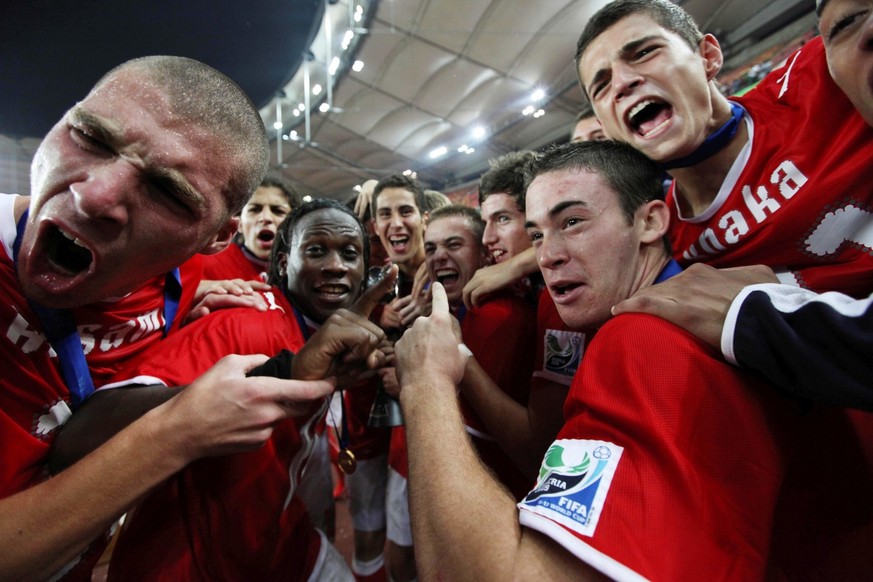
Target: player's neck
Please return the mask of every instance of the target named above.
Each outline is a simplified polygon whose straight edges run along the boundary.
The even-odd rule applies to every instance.
[[[658,241],[643,248],[637,276],[634,284],[633,293],[655,284],[658,277],[670,261],[671,258],[664,247],[662,242]]]
[[[748,130],[745,122],[741,122],[733,139],[721,151],[696,165],[689,167],[670,170],[669,174],[673,177],[675,184],[675,195],[680,211],[681,216],[688,218],[699,215],[709,207],[715,199],[720,188],[738,155],[748,140]]]
[[[396,263],[398,266],[400,273],[406,278],[413,279],[421,265],[424,263],[424,251],[422,250],[417,253],[411,258],[405,261]]]

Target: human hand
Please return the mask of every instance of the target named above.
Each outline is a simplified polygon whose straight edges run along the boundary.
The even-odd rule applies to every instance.
[[[397,376],[396,368],[392,366],[390,367],[384,367],[379,369],[378,372],[384,390],[392,397],[399,400],[401,389]]]
[[[413,283],[410,295],[414,297],[419,297],[425,292],[425,288],[430,282],[429,273],[426,262],[423,262],[417,270],[413,280]]]
[[[431,299],[429,290],[423,294],[415,296],[409,295],[410,300],[407,305],[400,309],[398,313],[403,329],[408,327],[420,316],[429,314],[430,303]]]
[[[534,249],[530,248],[504,262],[480,268],[474,274],[463,290],[463,302],[468,309],[479,306],[489,295],[510,287],[526,276],[536,272],[538,268]]]
[[[391,302],[384,306],[382,312],[379,323],[380,327],[385,330],[401,329],[404,327],[403,322],[403,314],[408,313],[408,309],[413,302],[413,295],[406,295],[408,296],[394,298]]]
[[[232,280],[200,280],[193,302],[193,306],[186,317],[184,323],[190,323],[218,309],[234,307],[250,307],[265,312],[269,306],[260,292],[270,290],[271,286],[261,281],[251,280],[234,279]]]
[[[154,438],[180,443],[187,461],[207,456],[215,456],[257,448],[268,440],[276,423],[284,419],[309,413],[314,402],[333,392],[335,383],[326,380],[308,381],[280,379],[268,376],[245,377],[247,373],[267,360],[267,356],[259,355],[244,356],[232,355],[222,359],[175,397],[148,413],[160,427]],[[180,454],[176,449],[169,454]]]
[[[722,330],[727,313],[733,300],[744,287],[753,284],[779,282],[771,268],[762,265],[717,269],[702,263],[695,263],[684,271],[662,283],[644,288],[612,308],[613,315],[631,312],[645,313],[663,318],[688,331],[713,347],[720,348]]]
[[[456,332],[457,321],[451,314],[445,291],[441,284],[435,283],[431,286],[433,298],[431,316],[418,318],[412,326],[395,345],[395,351],[397,362],[397,372],[400,385],[404,387],[415,379],[438,377],[448,380],[455,387],[463,378],[467,357],[460,352]]]
[[[371,208],[373,192],[377,181],[375,180],[367,180],[363,185],[356,199],[354,209],[355,214],[362,220],[364,220],[368,210],[370,211],[370,215],[375,217],[375,211]]]
[[[387,274],[380,282],[367,289],[350,309],[340,309],[333,313],[316,333],[312,335],[292,360],[292,377],[299,379],[318,379],[330,376],[341,376],[343,385],[363,371],[379,367],[385,361],[385,355],[380,349],[385,338],[385,333],[380,327],[369,320],[369,315],[382,298],[393,286],[399,269],[393,264]]]

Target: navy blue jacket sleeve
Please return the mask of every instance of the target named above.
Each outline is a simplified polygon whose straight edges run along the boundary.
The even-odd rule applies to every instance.
[[[838,293],[817,294],[803,289],[784,285],[769,284],[749,286],[734,301],[728,314],[722,338],[722,350],[727,359],[733,363],[756,370],[783,391],[794,396],[834,405],[873,410],[873,295],[861,301]]]

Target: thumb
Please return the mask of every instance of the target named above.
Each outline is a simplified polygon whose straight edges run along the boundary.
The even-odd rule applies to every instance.
[[[431,285],[432,299],[432,315],[443,314],[449,315],[450,313],[449,305],[446,292],[441,283],[436,282]]]
[[[383,270],[385,274],[379,282],[366,290],[350,309],[353,312],[365,318],[369,318],[371,313],[385,295],[391,291],[398,275],[399,269],[396,265],[392,264]]]

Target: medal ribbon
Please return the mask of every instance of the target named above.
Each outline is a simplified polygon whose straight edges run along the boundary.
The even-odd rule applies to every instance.
[[[349,443],[349,434],[348,423],[345,406],[344,391],[339,388],[341,411],[341,427],[334,427],[336,434],[339,447],[341,451],[347,451]],[[292,304],[292,308],[299,327],[307,342],[313,333],[313,324],[303,314],[296,305]]]
[[[83,349],[80,337],[71,313],[68,309],[47,308],[28,298],[28,303],[36,315],[50,344],[57,354],[65,382],[70,393],[70,403],[73,410],[79,407],[95,390]],[[177,313],[182,289],[179,268],[167,273],[164,294],[164,317],[165,321],[164,336],[168,333]],[[29,211],[27,209],[16,224],[17,232],[13,247],[13,260],[17,269],[17,261]]]
[[[691,154],[677,159],[660,163],[661,167],[666,170],[689,167],[693,166],[709,158],[728,145],[738,131],[739,125],[745,113],[745,109],[737,103],[729,102],[731,107],[731,116],[726,123],[705,138],[704,142]]]

